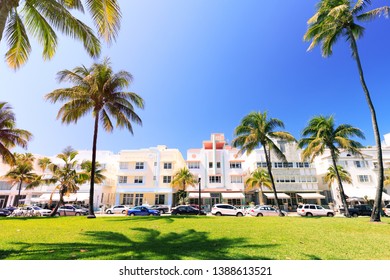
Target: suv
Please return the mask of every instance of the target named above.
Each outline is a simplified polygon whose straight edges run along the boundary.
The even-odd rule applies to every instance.
[[[307,217],[316,216],[324,216],[333,217],[334,215],[334,211],[330,209],[323,208],[322,206],[314,204],[304,204],[302,205],[298,205],[297,212],[298,215],[303,216],[309,216]]]
[[[385,216],[390,217],[390,204],[388,204],[383,208],[384,214]]]
[[[107,214],[111,214],[118,213],[126,214],[129,209],[127,206],[123,205],[114,205],[113,207],[109,208],[105,211]]]
[[[364,204],[359,204],[361,205],[356,205],[352,207],[349,207],[348,210],[349,214],[353,217],[364,216],[371,216],[372,211],[372,207],[368,205]],[[340,213],[344,213],[345,216],[345,212],[344,208],[340,208]]]
[[[79,209],[75,207],[72,205],[65,205],[58,208],[57,213],[61,216],[76,216],[87,215],[88,213],[88,211],[81,209]]]
[[[227,215],[240,217],[244,215],[244,211],[233,206],[228,204],[216,204],[212,207],[211,214],[218,216]]]

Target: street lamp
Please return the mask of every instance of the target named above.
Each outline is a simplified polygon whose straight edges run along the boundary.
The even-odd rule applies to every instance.
[[[198,202],[199,210],[199,214],[197,215],[201,215],[201,177],[198,178],[199,194],[199,204]]]

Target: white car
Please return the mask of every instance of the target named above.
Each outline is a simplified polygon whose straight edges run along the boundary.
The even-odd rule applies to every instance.
[[[114,205],[113,207],[109,208],[105,211],[108,214],[127,214],[127,211],[130,209],[125,205]]]
[[[264,205],[258,205],[253,208],[251,208],[248,212],[251,216],[255,216],[259,217],[264,216],[277,216],[279,215],[279,211],[276,209],[270,206]],[[286,212],[282,210],[282,216],[287,216],[287,212]]]
[[[324,216],[333,217],[334,215],[334,211],[330,209],[323,208],[322,206],[314,204],[304,204],[302,205],[298,205],[297,212],[298,215],[303,216],[311,217],[312,216]]]
[[[216,204],[212,207],[211,214],[212,214],[216,216],[235,216],[240,217],[244,215],[244,211],[243,209],[239,209],[231,205],[227,204]]]
[[[383,208],[384,214],[385,216],[390,217],[390,204],[388,204]]]
[[[21,215],[26,216],[48,216],[50,215],[52,211],[48,209],[43,209],[37,206],[25,206],[21,208],[20,207]]]

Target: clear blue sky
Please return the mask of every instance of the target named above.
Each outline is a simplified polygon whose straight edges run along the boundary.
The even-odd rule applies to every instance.
[[[162,144],[172,148],[180,148],[185,158],[187,149],[199,147],[214,132],[224,133],[227,139],[232,140],[234,129],[245,115],[252,111],[268,111],[269,115],[284,121],[287,130],[298,139],[303,128],[312,116],[320,114],[327,115],[334,114],[338,124],[349,123],[362,129],[366,135],[365,145],[374,145],[370,115],[360,84],[355,62],[351,57],[348,45],[342,38],[336,46],[333,57],[323,59],[318,48],[311,52],[306,51],[309,44],[303,41],[308,19],[313,15],[317,1],[199,0],[170,0],[158,1],[145,0],[141,1],[120,1],[123,14],[122,26],[117,42],[104,49],[101,57],[110,56],[114,71],[125,70],[133,74],[135,83],[128,89],[142,95],[146,104],[145,110],[138,111],[143,121],[143,127],[134,126],[134,137],[128,131],[116,129],[111,135],[100,129],[97,149],[117,152],[123,149],[145,148]],[[8,68],[4,62],[0,63],[1,100],[9,102],[14,108],[17,118],[17,126],[32,132],[34,137],[29,146],[29,152],[53,156],[69,145],[77,149],[91,149],[92,141],[93,121],[91,115],[81,119],[77,125],[64,125],[55,118],[60,105],[53,105],[44,101],[43,96],[57,88],[68,86],[55,81],[56,72],[65,69],[71,69],[82,64],[89,66],[94,62],[83,49],[81,43],[63,37],[56,55],[52,61],[42,61],[40,47],[34,43],[30,59],[26,66],[16,72]],[[377,112],[381,135],[390,132],[390,68],[390,19],[381,19],[365,24],[366,32],[358,44],[367,81]],[[5,54],[3,41],[0,47],[1,56]],[[375,1],[378,6],[388,4],[383,1]]]

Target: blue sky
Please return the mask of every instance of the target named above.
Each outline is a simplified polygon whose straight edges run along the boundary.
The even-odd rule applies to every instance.
[[[374,145],[370,115],[360,84],[355,62],[351,57],[348,45],[342,38],[336,45],[333,56],[326,59],[322,58],[319,48],[307,53],[308,43],[303,41],[308,19],[314,14],[316,1],[200,0],[170,0],[158,1],[144,0],[140,1],[121,1],[123,17],[121,30],[116,43],[104,48],[101,58],[109,56],[115,71],[126,70],[133,74],[134,82],[129,89],[143,96],[146,105],[144,111],[137,111],[143,120],[143,127],[134,126],[134,137],[127,131],[116,129],[110,134],[100,130],[97,149],[117,152],[123,149],[137,149],[160,145],[181,149],[185,158],[187,149],[200,147],[203,140],[209,139],[211,132],[223,133],[230,142],[233,138],[233,131],[243,117],[251,111],[268,111],[269,115],[285,122],[285,129],[297,137],[313,115],[335,115],[337,124],[348,123],[362,129],[367,137],[363,145]],[[65,147],[70,145],[76,149],[91,149],[92,143],[93,121],[91,115],[81,119],[77,125],[64,125],[55,118],[60,104],[53,105],[44,100],[43,96],[57,88],[68,86],[55,81],[57,71],[73,68],[82,64],[89,66],[94,62],[83,49],[81,43],[61,37],[59,49],[52,61],[42,61],[40,47],[33,43],[33,51],[27,64],[16,72],[8,68],[4,62],[0,63],[1,100],[11,103],[16,114],[18,127],[29,130],[35,135],[28,147],[29,152],[47,155],[57,154]],[[382,18],[365,24],[366,32],[358,44],[367,82],[377,112],[381,135],[390,132],[389,112],[390,96],[390,58],[389,19]],[[5,55],[5,41],[0,44],[0,54]],[[376,5],[385,5],[386,1],[376,1]]]

